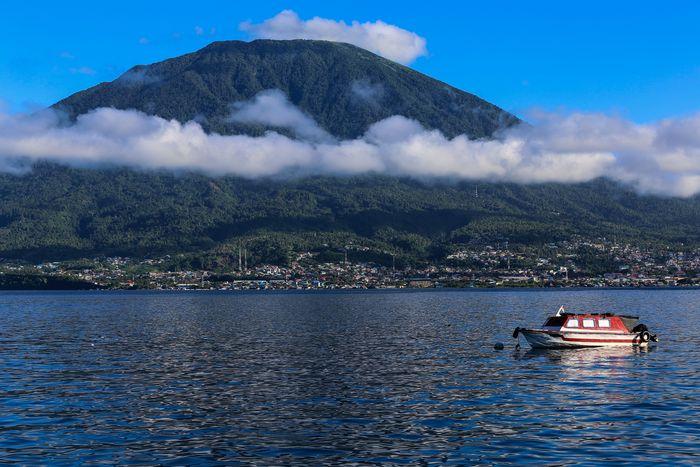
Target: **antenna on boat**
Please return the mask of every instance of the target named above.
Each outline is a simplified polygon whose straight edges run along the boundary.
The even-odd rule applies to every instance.
[[[561,316],[564,312],[565,314],[565,307],[562,305],[561,305],[556,314],[556,316]]]

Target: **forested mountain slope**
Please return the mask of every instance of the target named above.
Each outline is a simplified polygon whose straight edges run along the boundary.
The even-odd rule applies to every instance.
[[[438,259],[457,245],[505,241],[537,245],[578,235],[590,238],[605,237],[640,242],[700,244],[700,200],[642,196],[604,179],[580,185],[551,184],[528,186],[512,184],[479,184],[477,197],[475,183],[425,183],[407,179],[373,176],[347,178],[321,177],[285,181],[253,180],[119,170],[74,169],[41,163],[28,175],[0,175],[0,256],[39,259],[88,256],[97,254],[142,256],[188,251],[205,251],[228,245],[234,247],[253,238],[265,238],[266,248],[299,249],[335,244],[336,248],[350,242],[403,253],[416,257]]]

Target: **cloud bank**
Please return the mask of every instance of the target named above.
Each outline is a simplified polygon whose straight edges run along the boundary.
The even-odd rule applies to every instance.
[[[426,39],[410,31],[380,21],[360,23],[354,20],[350,23],[317,17],[307,20],[302,20],[293,10],[285,10],[277,15],[258,24],[243,22],[238,27],[255,38],[284,40],[289,39],[305,39],[324,40],[350,43],[402,64],[409,64],[419,57],[427,54]]]
[[[260,92],[250,102],[240,102],[232,104],[232,113],[228,119],[230,122],[249,123],[282,128],[289,129],[300,139],[320,142],[325,141],[332,141],[334,138],[321,128],[317,124],[312,118],[290,103],[282,91],[275,89],[271,89]]]
[[[382,174],[426,178],[540,183],[545,182],[574,183],[605,177],[634,186],[641,192],[686,197],[700,193],[700,115],[643,125],[600,114],[538,115],[535,125],[525,125],[505,130],[491,140],[471,140],[463,135],[450,139],[438,131],[425,129],[418,122],[396,115],[376,123],[360,138],[340,141],[333,139],[308,116],[292,105],[280,91],[264,91],[251,101],[235,106],[231,118],[290,129],[298,136],[293,138],[271,131],[260,137],[207,134],[197,122],[182,123],[148,115],[137,111],[102,108],[80,116],[72,123],[51,110],[29,116],[0,114],[0,171],[17,173],[28,170],[34,161],[45,160],[81,167],[125,166],[140,169],[163,169],[197,171],[213,176],[234,175],[252,178],[269,176]]]

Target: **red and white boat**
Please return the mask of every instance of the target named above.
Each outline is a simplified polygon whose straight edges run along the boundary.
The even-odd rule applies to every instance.
[[[639,324],[639,317],[624,315],[616,315],[612,313],[599,313],[577,314],[566,312],[562,306],[555,316],[549,317],[541,328],[537,329],[516,328],[513,334],[514,339],[522,334],[532,348],[571,348],[625,346],[646,346],[651,342],[658,342],[657,336],[650,333],[647,327],[643,324]]]

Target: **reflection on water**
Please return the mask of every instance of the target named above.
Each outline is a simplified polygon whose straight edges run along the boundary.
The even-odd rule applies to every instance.
[[[584,291],[520,292],[403,292],[293,294],[155,293],[3,294],[0,298],[3,319],[0,334],[0,460],[25,464],[86,462],[315,464],[326,463],[425,463],[441,465],[511,463],[547,464],[656,461],[667,464],[697,464],[700,460],[698,315],[700,291]],[[614,311],[638,314],[663,340],[657,347],[566,350],[515,350],[509,336],[514,326],[535,325],[562,303],[576,311]],[[507,342],[505,351],[493,351],[493,342]]]
[[[636,362],[635,357],[639,358],[656,350],[657,344],[652,344],[646,347],[638,347],[634,346],[622,347],[566,349],[529,349],[525,352],[516,351],[513,356],[517,360],[523,360],[545,358],[547,361],[561,365],[561,371],[565,374],[570,374],[574,377],[584,374],[588,376],[599,376],[612,375],[619,371],[623,372]]]

